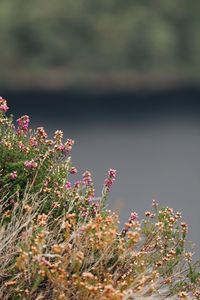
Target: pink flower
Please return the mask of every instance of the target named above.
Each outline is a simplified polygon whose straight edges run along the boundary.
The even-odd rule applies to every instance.
[[[61,143],[63,136],[63,131],[59,130],[57,130],[56,132],[55,130],[54,139],[59,143]]]
[[[131,215],[131,217],[129,219],[129,223],[131,223],[131,222],[136,220],[137,218],[138,220],[138,214],[136,212],[132,212]]]
[[[81,181],[77,181],[74,183],[74,187],[79,188],[81,185]]]
[[[14,172],[10,173],[10,178],[11,180],[15,180],[16,179],[18,175],[17,176],[17,171],[12,171]]]
[[[1,104],[3,105],[0,105],[0,111],[5,112],[10,108],[5,104]]]
[[[37,136],[39,139],[40,140],[45,140],[47,138],[47,134],[43,127],[38,127],[37,130]]]
[[[37,162],[36,162],[33,160],[29,161],[25,161],[24,163],[24,167],[27,169],[33,169],[37,168],[37,164],[38,166]]]
[[[77,174],[77,169],[75,167],[71,167],[70,172],[70,174]]]
[[[1,97],[0,98],[0,111],[5,112],[10,108],[7,106],[7,101]]]
[[[63,151],[61,152],[68,153],[72,150],[73,143],[74,145],[74,140],[70,139],[67,139],[67,140],[64,145],[61,146],[63,146],[61,150]]]
[[[109,177],[111,178],[115,178],[116,176],[116,170],[112,169],[111,168],[108,172]]]
[[[33,138],[30,138],[29,142],[30,146],[34,147],[38,146],[38,142],[36,138],[35,137],[31,137]]]
[[[19,125],[18,132],[22,132],[26,133],[28,131],[28,127],[30,122],[29,116],[25,115],[21,117],[22,118],[17,119],[18,127]]]
[[[71,182],[67,181],[65,185],[65,187],[67,190],[71,188]]]
[[[72,147],[74,143],[75,142],[71,139],[67,139],[67,140],[64,144],[60,143],[62,144],[57,144],[55,145],[55,149],[56,151],[60,151],[65,155],[69,153],[72,149]]]
[[[105,180],[104,185],[108,191],[109,191],[115,180],[116,176],[116,170],[112,169],[111,168],[108,172],[108,176]]]
[[[91,173],[89,171],[85,171],[83,174],[83,181],[84,185],[89,186],[92,184],[92,180]]]
[[[125,236],[126,236],[126,235],[130,228],[129,224],[132,224],[137,218],[138,220],[138,214],[136,212],[132,212],[130,218],[128,219],[128,223],[125,223],[124,229],[122,231],[122,235]]]

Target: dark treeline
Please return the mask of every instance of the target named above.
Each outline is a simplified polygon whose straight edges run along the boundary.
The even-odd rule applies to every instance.
[[[96,0],[18,0],[12,1],[0,0],[0,48],[1,84],[5,86],[10,82],[25,85],[29,82],[31,86],[35,84],[58,86],[56,85],[77,82],[84,82],[89,75],[93,78],[107,74],[119,81],[123,79],[127,83],[127,78],[141,74],[158,77],[162,74],[170,76],[197,78],[200,67],[200,37],[199,33],[200,23],[200,2],[188,0],[149,1],[145,0]]]

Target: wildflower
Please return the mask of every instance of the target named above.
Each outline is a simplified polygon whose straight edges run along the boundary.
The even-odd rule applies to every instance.
[[[131,222],[136,220],[137,218],[138,220],[138,214],[136,212],[132,212],[131,215],[131,217],[129,219],[129,223],[131,223]]]
[[[65,187],[67,190],[71,188],[71,182],[67,181],[65,185]]]
[[[115,178],[116,176],[116,170],[112,169],[111,168],[108,172],[109,177],[111,178]]]
[[[74,145],[74,140],[70,139],[66,139],[68,140],[66,142],[63,146],[62,152],[67,153],[71,151],[72,149],[73,143]]]
[[[74,185],[75,188],[79,188],[81,185],[81,180],[80,182],[79,180],[75,182]]]
[[[35,160],[31,160],[29,161],[25,161],[24,163],[24,167],[27,169],[33,169],[37,168],[37,164],[38,166],[37,162],[33,161]]]
[[[18,127],[18,131],[19,133],[24,132],[25,134],[28,130],[28,128],[30,121],[29,116],[25,115],[21,117],[22,118],[17,119]]]
[[[92,180],[91,173],[89,171],[85,171],[83,174],[83,181],[84,185],[89,186],[92,184]]]
[[[53,140],[46,140],[45,143],[46,145],[51,146],[55,143],[54,142]]]
[[[13,149],[12,143],[8,141],[3,140],[5,141],[2,141],[2,144],[9,150]]]
[[[115,180],[116,176],[116,170],[112,169],[111,168],[108,172],[108,178],[105,179],[104,185],[107,189],[109,191]]]
[[[138,214],[136,212],[132,212],[130,218],[128,219],[128,223],[125,223],[125,225],[122,231],[122,236],[125,236],[129,230],[132,226],[134,222],[138,217]]]
[[[8,112],[6,111],[10,108],[7,106],[7,101],[1,97],[0,98],[0,111],[4,112]]]
[[[176,212],[175,218],[178,219],[180,219],[182,216],[180,212]]]
[[[146,211],[145,214],[145,216],[149,217],[150,215],[151,217],[151,212],[150,211]]]
[[[52,208],[54,208],[55,209],[60,207],[60,204],[58,202],[54,202],[53,204],[52,202]]]
[[[181,226],[182,228],[186,228],[186,230],[188,226],[187,223],[183,222],[182,221]]]
[[[70,172],[70,174],[77,174],[77,169],[75,167],[71,167]]]
[[[86,194],[88,198],[89,203],[92,199],[93,197],[94,199],[95,194],[95,190],[92,185],[91,185],[89,189],[88,189]]]
[[[10,173],[10,178],[11,180],[15,180],[16,179],[18,175],[17,176],[17,171],[12,171],[14,172]]]
[[[19,149],[26,154],[29,153],[30,149],[30,148],[25,146],[22,141],[19,141],[18,144]]]
[[[57,143],[61,143],[63,136],[63,131],[59,130],[55,131],[54,135],[54,139],[55,139]]]
[[[37,147],[38,145],[37,139],[35,137],[31,137],[33,138],[30,138],[29,143],[31,147]]]
[[[24,150],[25,146],[20,140],[18,143],[18,146],[20,150]]]
[[[39,140],[43,140],[47,138],[47,134],[43,127],[38,127],[37,130],[37,136]]]

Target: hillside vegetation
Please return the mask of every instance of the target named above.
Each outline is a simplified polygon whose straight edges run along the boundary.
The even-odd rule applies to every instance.
[[[118,225],[119,221],[116,214],[106,209],[106,203],[108,196],[116,177],[116,172],[113,168],[109,170],[102,188],[102,195],[96,196],[91,173],[86,171],[80,176],[78,181],[73,179],[78,170],[72,165],[70,154],[74,142],[71,138],[63,142],[63,132],[57,129],[53,139],[49,139],[43,127],[34,130],[29,127],[30,119],[26,114],[14,122],[11,116],[5,116],[8,109],[7,100],[0,98],[0,239],[0,299],[9,300],[28,300],[32,299],[61,300],[83,300],[87,299],[108,300],[155,299],[200,299],[200,281],[199,262],[193,262],[191,252],[187,248],[186,241],[188,226],[182,219],[180,212],[174,212],[172,208],[166,207],[159,207],[155,200],[152,204],[152,211],[146,211],[143,219],[139,220],[137,213],[133,211],[121,230]]]

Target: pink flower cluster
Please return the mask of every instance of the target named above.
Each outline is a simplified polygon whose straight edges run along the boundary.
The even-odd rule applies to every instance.
[[[74,140],[70,139],[66,139],[68,140],[66,142],[63,146],[62,152],[68,153],[69,152],[72,150],[72,147],[74,143]]]
[[[64,143],[66,144],[63,144],[55,145],[55,149],[62,152],[62,153],[67,154],[72,150],[72,147],[74,143],[74,140],[70,139],[66,139],[68,140]]]
[[[92,180],[91,173],[89,171],[85,171],[83,174],[83,184],[86,186],[90,186],[92,184]]]
[[[46,132],[43,127],[38,127],[37,130],[37,136],[40,141],[43,140],[45,140],[47,137],[48,136]]]
[[[5,112],[10,108],[7,106],[7,101],[1,97],[0,98],[0,111]]]
[[[61,143],[61,141],[63,137],[63,131],[59,130],[57,130],[56,132],[55,130],[54,139],[59,143]]]
[[[26,132],[28,131],[28,127],[30,122],[29,116],[25,115],[21,117],[22,118],[17,119],[18,127],[19,125],[18,129],[18,132],[22,133],[21,132],[27,133]]]
[[[68,191],[71,187],[71,182],[67,181],[65,185],[65,187]]]
[[[33,147],[37,147],[38,146],[38,142],[36,138],[35,137],[31,137],[29,141],[30,146]]]
[[[32,169],[36,169],[38,164],[36,164],[38,163],[33,160],[29,160],[31,161],[25,161],[24,163],[24,167],[29,170]]]
[[[111,168],[108,172],[108,178],[106,178],[104,184],[108,191],[109,191],[115,180],[116,176],[116,170],[112,169]]]

